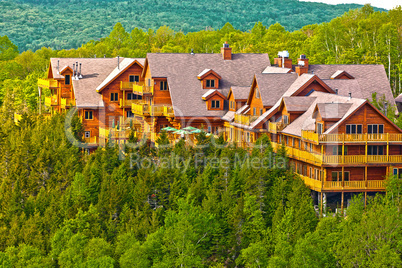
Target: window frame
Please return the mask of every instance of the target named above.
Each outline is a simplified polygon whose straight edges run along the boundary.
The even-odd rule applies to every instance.
[[[322,134],[323,132],[323,124],[321,123],[317,123],[317,132],[318,134]]]
[[[384,124],[367,124],[367,134],[384,134]],[[376,132],[374,132],[374,127],[376,128]],[[371,131],[370,129],[371,127]]]
[[[85,131],[84,133],[84,137],[87,138],[91,138],[91,131]]]
[[[218,100],[211,100],[211,109],[220,109],[220,102],[222,101]]]
[[[207,88],[215,88],[215,79],[206,79],[205,86]]]
[[[110,95],[110,102],[118,102],[119,100],[119,93],[117,92],[111,92]]]
[[[65,75],[65,77],[64,84],[67,85],[71,85],[71,75],[67,74],[69,75]]]
[[[139,75],[129,75],[129,82],[138,83],[139,81]],[[133,79],[131,79],[133,76],[134,80],[133,78],[134,81],[130,81]]]
[[[345,129],[345,134],[351,135],[356,134],[363,134],[363,125],[361,124],[346,124]],[[353,133],[353,128],[355,129],[355,133]],[[349,129],[349,131],[348,131],[348,127]],[[351,133],[347,133],[349,132],[350,132]]]
[[[160,81],[160,88],[158,88],[162,91],[166,91],[170,90],[168,88],[167,82],[165,79],[164,81]]]
[[[93,120],[93,111],[89,110],[84,110],[84,119],[87,120]]]

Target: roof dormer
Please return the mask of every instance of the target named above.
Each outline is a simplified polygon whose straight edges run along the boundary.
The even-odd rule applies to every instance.
[[[201,81],[201,85],[203,89],[218,89],[219,87],[219,81],[221,78],[221,76],[217,73],[211,69],[204,69],[201,73],[197,75],[197,78]]]
[[[331,79],[354,79],[354,77],[347,72],[343,70],[337,70],[331,77]]]
[[[226,98],[222,93],[217,90],[213,89],[209,90],[202,96],[202,99],[206,101],[207,109],[210,110],[223,110],[224,108],[224,103],[226,99]]]

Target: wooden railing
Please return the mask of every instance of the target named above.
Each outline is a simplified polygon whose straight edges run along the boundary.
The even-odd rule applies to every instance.
[[[72,99],[61,98],[61,108],[65,108],[67,107],[74,106],[74,100]]]
[[[173,106],[165,106],[167,105],[159,106],[151,105],[144,103],[133,103],[132,106],[132,112],[135,114],[143,116],[174,116]]]
[[[57,88],[58,86],[57,80],[51,79],[40,79],[39,77],[38,81],[38,85],[39,87],[48,88]]]
[[[153,83],[154,85],[154,81],[152,79],[151,82],[151,86],[145,86],[143,82],[139,83],[137,83],[133,84],[132,88],[133,92],[140,95],[149,94],[153,94],[154,90]]]
[[[133,103],[140,104],[145,102],[142,100],[135,99],[133,100],[121,99],[120,98],[119,103],[120,108],[127,107],[125,108],[130,107],[131,107]]]
[[[131,130],[129,129],[124,128],[124,129],[110,128],[104,128],[100,127],[99,130],[99,137],[115,139],[128,139]]]
[[[45,105],[48,106],[53,106],[58,105],[58,101],[57,96],[53,96],[49,97],[45,97]]]
[[[235,118],[234,119],[235,123],[241,124],[244,125],[249,125],[255,121],[258,117],[258,116],[247,115],[243,114],[235,114]]]
[[[94,137],[86,138],[85,139],[85,143],[90,144],[91,146],[91,144],[95,145],[98,144],[98,141],[96,136],[92,136]]]
[[[363,181],[365,180],[353,181],[327,181],[321,182],[323,181],[313,179],[309,177],[305,176],[299,174],[299,175],[306,185],[311,189],[316,191],[327,190],[362,190],[366,189],[375,190],[385,190],[385,180],[371,180]]]
[[[121,81],[120,84],[120,89],[123,90],[133,90],[134,86],[144,86],[144,82],[125,82]]]
[[[317,144],[320,143],[332,143],[353,142],[402,142],[402,134],[397,133],[379,134],[322,134],[318,134],[312,131],[302,130],[301,135],[302,139],[311,141]]]
[[[286,125],[282,122],[269,122],[268,127],[268,131],[274,134],[277,134],[277,132],[281,131]]]

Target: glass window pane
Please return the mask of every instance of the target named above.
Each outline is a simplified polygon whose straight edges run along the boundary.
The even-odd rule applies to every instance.
[[[346,125],[346,134],[351,134],[351,129],[350,125]]]
[[[362,125],[357,125],[357,134],[362,134]]]
[[[384,125],[379,125],[379,134],[383,134],[384,132]]]
[[[332,181],[337,181],[338,173],[339,172],[332,172]]]
[[[377,134],[378,132],[378,125],[373,125],[373,134]]]
[[[372,134],[372,125],[368,125],[368,134]]]
[[[354,124],[353,123],[351,133],[354,134],[356,134],[356,125]]]

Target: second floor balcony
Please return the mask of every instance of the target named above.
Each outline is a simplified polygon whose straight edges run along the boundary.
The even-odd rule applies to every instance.
[[[140,95],[146,95],[148,94],[153,95],[154,90],[153,83],[154,85],[154,81],[152,79],[148,86],[143,82],[141,82],[133,84],[132,91],[133,89],[133,93]]]
[[[316,144],[323,143],[354,143],[377,142],[393,142],[402,143],[402,134],[396,133],[372,134],[365,133],[363,134],[347,134],[343,133],[337,134],[319,134],[315,132],[302,130],[302,136],[301,134],[302,139],[307,140]]]
[[[150,105],[146,103],[133,103],[132,106],[132,113],[137,115],[144,116],[173,116],[174,114],[173,106],[163,105],[160,106]]]
[[[282,122],[269,122],[268,127],[268,131],[271,133],[276,134],[280,131],[283,130],[286,125]]]
[[[57,80],[51,79],[43,79],[39,78],[38,81],[38,86],[44,88],[57,88],[58,86],[58,84]]]
[[[58,99],[56,95],[52,95],[54,96],[45,97],[45,105],[49,107],[53,106],[57,106],[58,104]]]
[[[61,108],[65,109],[66,108],[70,107],[75,106],[75,101],[72,99],[61,98],[60,104]]]
[[[119,103],[120,108],[131,108],[133,104],[140,104],[145,102],[142,100],[134,99],[130,100],[124,99],[125,100],[121,99],[120,98]]]
[[[236,123],[249,126],[252,123],[258,118],[258,116],[254,116],[243,114],[235,114],[234,121]]]

